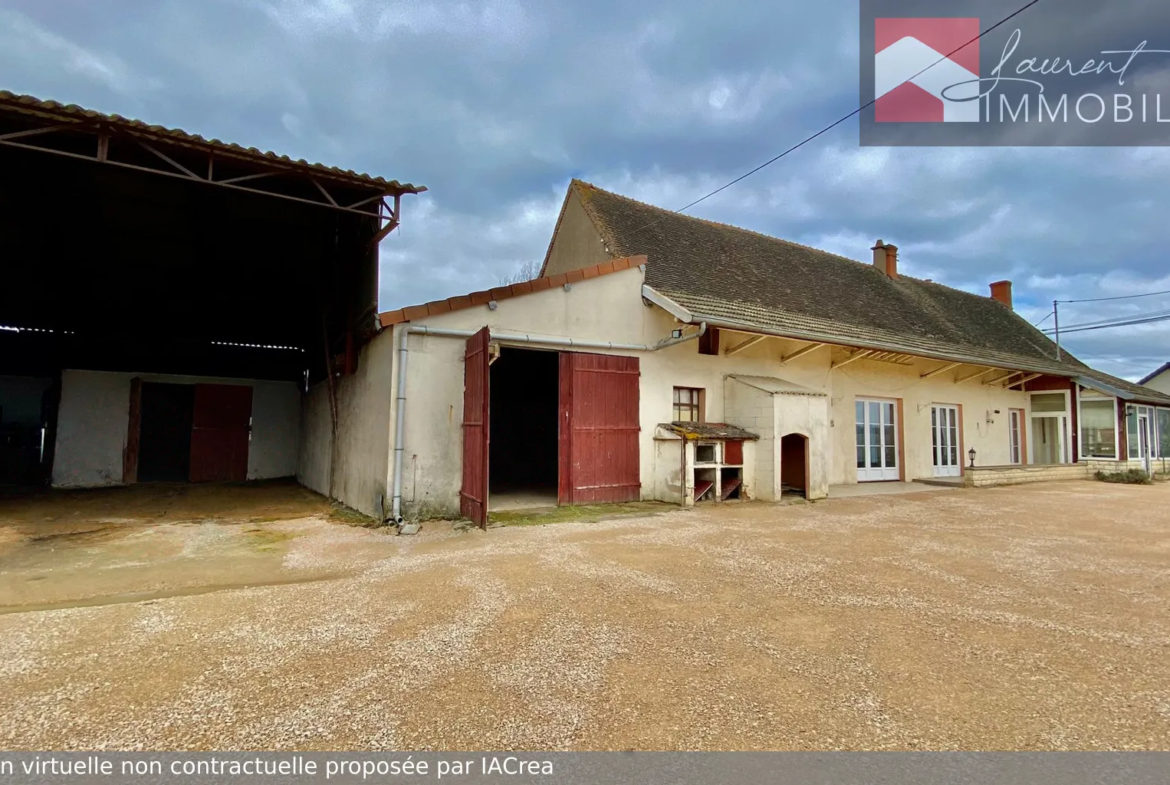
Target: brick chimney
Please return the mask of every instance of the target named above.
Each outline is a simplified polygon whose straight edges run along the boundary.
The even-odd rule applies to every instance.
[[[897,278],[897,247],[893,244],[888,245],[878,238],[876,245],[871,249],[873,252],[873,263],[876,268],[891,278]]]
[[[996,282],[990,283],[990,297],[1011,309],[1013,308],[1012,293],[1012,282],[1005,280]]]

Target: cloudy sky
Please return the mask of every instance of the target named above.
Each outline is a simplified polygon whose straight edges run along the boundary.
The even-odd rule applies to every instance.
[[[570,177],[675,210],[762,162],[855,107],[858,99],[858,12],[855,0],[814,3],[570,0],[563,2],[342,0],[6,0],[0,6],[0,87],[427,186],[429,193],[405,200],[403,227],[383,243],[381,306],[385,309],[487,287],[543,256]],[[864,260],[877,237],[900,246],[903,271],[979,293],[1001,278],[1014,280],[1017,311],[1037,322],[1052,310],[1050,302],[1170,290],[1170,149],[861,148],[856,123],[846,123],[796,153],[689,211]],[[1088,363],[1132,379],[1170,359],[1170,322],[1069,335],[1064,343]],[[1061,306],[1061,325],[1170,309],[1170,296]]]

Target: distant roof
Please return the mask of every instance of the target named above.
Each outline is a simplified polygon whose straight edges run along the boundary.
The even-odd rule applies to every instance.
[[[575,193],[613,256],[647,255],[645,285],[697,316],[790,336],[1011,369],[1071,377],[1083,375],[1103,381],[1145,399],[1170,402],[1170,397],[1090,368],[1064,349],[1059,356],[1054,341],[998,300],[900,274],[892,279],[873,265],[745,229],[684,215],[615,194],[579,180],[572,180],[567,197]]]
[[[773,395],[781,394],[785,395],[826,396],[824,392],[811,389],[780,378],[733,374],[728,377],[747,385]]]
[[[214,151],[219,156],[284,168],[359,185],[378,187],[387,193],[415,194],[427,191],[426,187],[356,172],[322,164],[292,159],[288,156],[213,139],[209,140],[194,134],[123,117],[116,114],[105,114],[75,105],[65,105],[57,102],[0,90],[0,111],[8,111],[59,122],[69,125],[88,126],[98,123],[117,129],[122,129],[145,138],[152,138],[195,149]]]
[[[1140,385],[1144,385],[1165,372],[1170,371],[1170,362],[1167,362],[1143,378],[1137,383]]]

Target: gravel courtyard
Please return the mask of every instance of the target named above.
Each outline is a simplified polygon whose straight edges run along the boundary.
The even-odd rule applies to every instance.
[[[847,499],[782,507],[748,504],[609,520],[458,532],[448,523],[432,523],[413,539],[331,522],[312,500],[236,520],[208,517],[206,511],[143,518],[80,507],[65,526],[0,506],[0,748],[141,748],[675,749],[1170,749],[1170,483],[1141,488],[1085,482]]]

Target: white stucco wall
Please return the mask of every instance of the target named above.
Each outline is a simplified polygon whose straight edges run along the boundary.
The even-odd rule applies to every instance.
[[[834,484],[856,482],[854,403],[857,397],[901,400],[903,447],[901,456],[907,481],[933,475],[931,404],[946,404],[962,406],[962,465],[968,465],[967,451],[973,448],[977,451],[977,466],[1007,465],[1010,461],[1009,426],[1009,408],[1025,409],[1025,426],[1029,415],[1029,394],[984,384],[982,378],[955,384],[956,370],[928,379],[920,376],[944,364],[938,361],[922,360],[909,367],[861,360],[834,371],[831,385],[832,461],[829,481]],[[970,374],[971,368],[956,369],[960,375]]]
[[[365,346],[359,354],[357,371],[353,375],[337,377],[335,381],[338,409],[337,442],[333,445],[328,383],[321,382],[313,386],[306,397],[302,427],[305,437],[296,473],[299,481],[307,487],[335,498],[367,515],[375,515],[378,495],[385,498],[385,508],[389,509],[388,478],[389,457],[392,447],[389,421],[394,393],[394,344],[392,332],[386,329]],[[459,365],[460,395],[462,375]]]
[[[148,382],[183,384],[199,383],[245,385],[253,388],[253,431],[249,445],[248,480],[287,477],[296,475],[300,438],[300,393],[296,383],[203,377],[73,370],[62,372],[62,388],[52,481],[56,487],[87,487],[122,484],[123,452],[127,441],[131,380],[136,377]]]
[[[753,498],[766,501],[774,501],[782,497],[779,470],[779,446],[776,440],[776,407],[771,394],[728,377],[724,382],[725,394],[724,420],[757,434],[760,438],[754,445],[754,480],[749,492]]]
[[[1144,386],[1166,394],[1170,394],[1170,370],[1163,372],[1146,382]]]
[[[728,374],[778,377],[828,395],[812,408],[808,400],[773,401],[775,428],[756,427],[764,440],[756,444],[752,496],[765,499],[767,486],[778,494],[778,442],[768,443],[778,430],[813,434],[824,420],[825,448],[810,445],[812,493],[821,496],[829,484],[856,483],[854,405],[857,396],[902,400],[903,440],[901,456],[906,480],[932,476],[930,403],[961,404],[963,412],[963,451],[975,447],[979,466],[1008,463],[1008,408],[1028,409],[1028,394],[984,385],[981,378],[956,385],[955,376],[971,372],[966,366],[923,380],[921,376],[944,363],[923,359],[909,366],[862,360],[831,371],[831,363],[844,357],[849,349],[826,346],[783,365],[779,360],[805,344],[772,337],[730,357],[699,355],[695,341],[657,352],[606,352],[640,357],[641,474],[644,498],[660,498],[677,493],[677,447],[654,440],[655,425],[672,419],[672,390],[677,385],[706,390],[706,419],[736,423],[736,402],[728,397],[725,379]],[[494,330],[625,343],[656,343],[680,325],[660,308],[646,306],[641,297],[642,272],[633,269],[576,283],[567,291],[560,288],[499,301],[494,311],[483,305],[416,320],[415,324],[472,331],[490,325]],[[410,336],[404,499],[405,508],[424,506],[431,511],[457,509],[461,467],[464,340],[416,335]],[[722,337],[723,351],[749,337],[724,330]],[[393,344],[388,330],[373,344]],[[388,454],[393,442],[393,406],[389,426]],[[396,363],[391,351],[378,353]]]
[[[121,484],[123,472],[123,451],[127,439],[130,393],[130,376],[119,373],[65,370],[62,374],[62,391],[58,414],[58,421],[52,477],[52,485],[66,487],[83,487]]]

